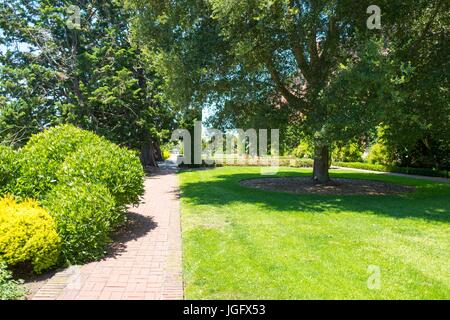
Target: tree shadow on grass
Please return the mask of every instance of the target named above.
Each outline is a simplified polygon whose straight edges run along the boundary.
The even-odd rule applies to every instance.
[[[426,181],[420,181],[408,178],[401,178],[381,175],[354,173],[338,173],[334,175],[343,178],[353,178],[379,180],[389,183],[403,183],[417,186],[416,192],[394,195],[329,195],[295,194],[262,190],[242,186],[239,182],[244,179],[261,178],[261,174],[255,173],[212,175],[209,180],[205,180],[194,182],[186,182],[182,184],[182,198],[190,204],[199,205],[209,205],[224,206],[230,204],[252,204],[281,212],[292,213],[298,212],[307,213],[327,213],[334,214],[343,211],[348,211],[374,214],[387,216],[395,218],[410,218],[441,222],[450,222],[450,185]],[[310,175],[291,171],[279,172],[278,176],[306,176]]]

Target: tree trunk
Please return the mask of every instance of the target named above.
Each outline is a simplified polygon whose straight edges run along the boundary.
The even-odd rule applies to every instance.
[[[330,180],[329,175],[329,147],[327,146],[318,146],[315,150],[314,156],[313,179],[315,181],[319,183],[325,183],[329,181]]]
[[[155,150],[154,146],[151,140],[148,140],[141,148],[141,152],[140,156],[141,162],[144,168],[147,167],[156,167],[158,166],[156,161]]]
[[[156,161],[164,161],[162,153],[161,147],[158,141],[154,140],[156,141],[153,141],[154,152]]]

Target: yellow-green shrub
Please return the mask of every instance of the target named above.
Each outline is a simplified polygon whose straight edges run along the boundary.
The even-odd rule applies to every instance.
[[[372,164],[376,164],[387,165],[391,164],[391,161],[389,161],[389,156],[387,148],[384,144],[380,143],[375,143],[370,149],[369,154],[366,160],[370,163]]]
[[[54,220],[46,210],[39,206],[37,202],[33,200],[29,200],[19,203],[10,195],[0,199],[0,259],[10,265],[14,265],[21,262],[31,263],[33,267],[34,271],[38,273],[54,265],[58,259],[60,244],[60,238],[57,233]]]
[[[165,149],[163,150],[162,151],[162,155],[164,160],[168,159],[170,156],[170,151]]]
[[[337,162],[357,162],[362,160],[363,151],[362,153],[361,148],[361,147],[358,143],[354,142],[350,142],[346,144],[339,146],[335,146],[332,151],[332,159]]]
[[[313,146],[305,140],[302,140],[296,148],[295,147],[292,153],[295,157],[302,158],[313,158]]]

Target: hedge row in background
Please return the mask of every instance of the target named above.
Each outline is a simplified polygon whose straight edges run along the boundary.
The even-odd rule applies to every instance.
[[[447,171],[443,170],[437,170],[426,168],[420,168],[404,167],[392,166],[359,162],[333,162],[332,165],[336,166],[359,169],[369,170],[383,172],[390,172],[408,174],[437,177],[447,177]],[[289,156],[280,156],[278,164],[279,166],[292,167],[309,168],[313,167],[314,160],[306,158],[296,158]],[[216,164],[217,167],[226,166],[259,166],[263,165],[270,166],[270,162],[264,163],[258,160],[258,162],[254,163],[246,162],[242,164],[237,162],[231,163]]]
[[[383,172],[389,172],[406,174],[410,174],[426,176],[438,177],[442,177],[447,178],[448,172],[443,170],[437,170],[425,168],[400,167],[394,166],[389,166],[377,164],[373,164],[357,162],[333,162],[334,167],[335,166],[359,169],[369,170]]]
[[[48,129],[32,137],[26,146],[16,152],[3,146],[0,158],[0,169],[2,180],[0,196],[10,193],[19,199],[33,198],[39,200],[55,221],[57,233],[61,239],[59,261],[63,263],[82,263],[103,256],[112,231],[125,221],[124,211],[127,205],[137,204],[143,192],[143,183],[144,173],[139,158],[135,152],[118,146],[88,131],[82,130],[70,125],[64,125]],[[45,263],[42,257],[42,263],[34,270],[38,272],[50,266],[50,263]],[[8,223],[2,232],[11,234],[13,227]],[[7,255],[6,249],[0,246],[0,259]],[[10,246],[18,246],[22,245],[12,237]],[[46,257],[54,264],[55,256],[51,254]],[[9,260],[7,264],[15,264],[17,260]],[[33,263],[34,259],[21,259]]]
[[[313,167],[313,159],[301,158],[297,158],[290,156],[280,156],[278,159],[278,166],[293,167]],[[227,163],[226,159],[225,157],[223,163],[218,163],[215,165],[219,167],[224,166],[272,166],[270,158],[263,161],[259,158],[255,163],[251,162],[251,160],[247,159],[242,163],[240,163],[236,160],[235,162],[231,163]],[[277,162],[273,162],[274,164]]]

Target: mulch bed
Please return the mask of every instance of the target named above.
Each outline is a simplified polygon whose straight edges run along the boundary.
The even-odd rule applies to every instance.
[[[329,182],[325,184],[318,184],[309,177],[283,177],[281,178],[261,178],[244,180],[240,181],[240,185],[265,190],[301,194],[336,195],[388,195],[405,193],[414,191],[416,187],[387,183],[379,181],[354,179],[334,178]]]

